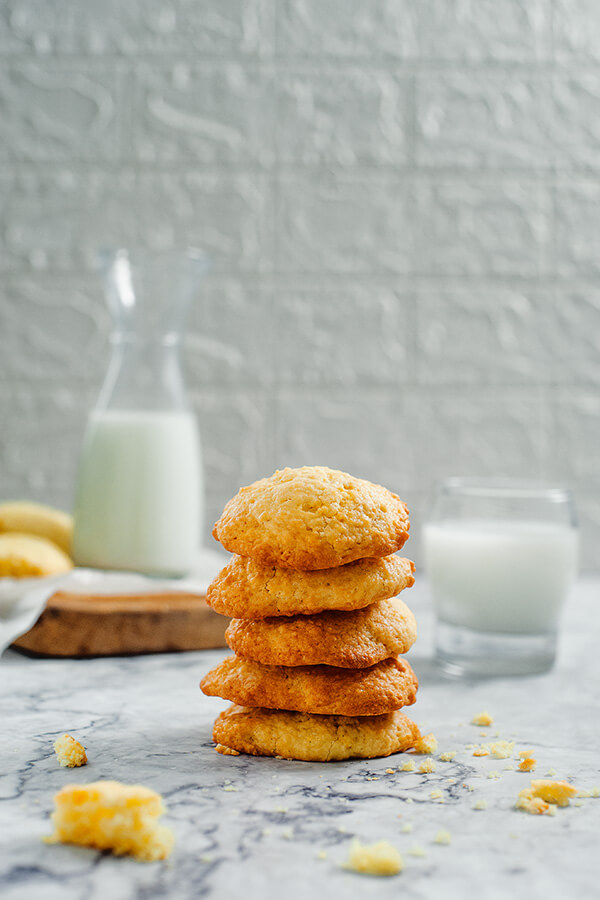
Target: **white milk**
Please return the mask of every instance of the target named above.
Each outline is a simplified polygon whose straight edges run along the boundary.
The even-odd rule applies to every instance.
[[[73,551],[76,564],[101,568],[129,569],[158,574],[184,574],[190,567],[200,545],[202,475],[199,437],[194,416],[189,412],[95,411],[90,415],[81,457],[75,509]]]
[[[577,569],[578,539],[576,530],[566,525],[523,521],[446,520],[439,523],[430,523],[425,526],[423,535],[426,566],[439,621],[485,632],[500,632],[510,634],[538,634],[555,631],[559,614]]]

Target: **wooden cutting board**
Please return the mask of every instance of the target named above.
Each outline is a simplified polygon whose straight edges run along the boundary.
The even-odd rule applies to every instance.
[[[176,592],[146,595],[96,595],[56,592],[48,601],[44,611],[34,626],[14,643],[16,647],[33,654],[56,657],[82,657],[142,654],[217,648],[226,646],[224,635],[229,619],[214,612],[207,605],[204,596]]]

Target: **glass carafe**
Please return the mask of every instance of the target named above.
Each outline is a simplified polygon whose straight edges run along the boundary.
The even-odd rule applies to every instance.
[[[107,301],[113,319],[112,354],[97,404],[90,413],[81,454],[76,491],[73,554],[77,565],[177,576],[189,572],[200,546],[203,488],[200,440],[194,414],[188,409],[179,358],[180,339],[187,307],[207,263],[200,252],[170,253],[119,250],[103,257]]]

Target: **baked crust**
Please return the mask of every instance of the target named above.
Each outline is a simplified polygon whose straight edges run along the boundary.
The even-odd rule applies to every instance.
[[[312,615],[299,615],[287,617],[270,617],[260,620],[233,618],[225,633],[225,638],[229,646],[238,657],[269,665],[295,666],[324,665],[347,668],[362,668],[371,666],[387,658],[406,653],[416,640],[417,628],[414,614],[399,597],[375,602],[364,609],[349,611],[327,611]]]
[[[207,603],[218,613],[236,618],[257,619],[273,616],[309,615],[330,609],[349,610],[364,608],[377,601],[390,598],[414,583],[414,565],[410,560],[393,555],[377,559],[361,559],[336,568],[313,571],[304,571],[263,565],[249,558],[235,555],[213,581],[207,591]]]
[[[201,691],[210,696],[218,696],[243,706],[297,711],[319,714],[366,717],[380,715],[415,703],[418,684],[416,676],[407,661],[399,659],[387,659],[371,667],[360,669],[337,668],[330,666],[271,666],[230,656],[209,672],[200,683]]]
[[[317,466],[284,469],[241,489],[227,504],[213,531],[213,535],[227,550],[253,559],[263,564],[295,569],[316,570],[339,566],[357,559],[382,557],[397,552],[408,539],[409,525],[408,509],[401,499],[383,487],[336,470]]]
[[[213,739],[218,745],[219,753],[226,750],[253,755],[271,756],[308,761],[328,761],[361,758],[385,757],[411,748],[421,735],[415,723],[399,711],[372,717],[354,717],[319,715],[278,710],[249,708],[233,705],[219,715],[214,725]]]

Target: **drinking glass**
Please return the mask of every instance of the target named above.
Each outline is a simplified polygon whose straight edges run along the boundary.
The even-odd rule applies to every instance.
[[[441,482],[436,489],[432,510],[423,532],[425,565],[431,588],[436,615],[435,650],[436,661],[447,674],[482,676],[520,675],[542,672],[552,667],[555,659],[560,615],[577,571],[578,535],[574,498],[566,488],[513,480],[496,480],[453,477]]]

